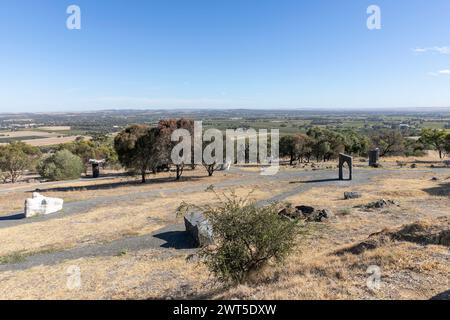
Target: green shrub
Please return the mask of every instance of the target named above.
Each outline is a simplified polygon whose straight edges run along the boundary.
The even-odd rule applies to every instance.
[[[196,206],[182,205],[179,210],[184,211],[188,208],[200,209],[211,225],[213,232],[215,245],[208,247],[202,248],[199,254],[203,261],[211,272],[219,281],[227,283],[241,283],[247,281],[251,275],[270,263],[281,263],[294,247],[299,228],[298,222],[288,220],[279,216],[276,204],[260,207],[253,202],[249,202],[245,199],[240,199],[233,195],[221,201],[217,206]]]
[[[39,174],[44,178],[50,180],[57,181],[75,179],[79,178],[84,169],[84,167],[81,159],[67,150],[61,150],[43,160],[38,167]]]

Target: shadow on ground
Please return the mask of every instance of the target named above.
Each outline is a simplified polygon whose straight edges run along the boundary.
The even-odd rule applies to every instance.
[[[290,184],[301,184],[318,183],[332,182],[341,181],[351,181],[349,180],[340,180],[336,178],[330,178],[326,179],[319,179],[315,180],[301,181],[291,181]]]
[[[195,248],[193,239],[191,237],[186,231],[168,231],[153,235],[156,238],[166,242],[160,246],[163,248],[182,249],[193,249]]]
[[[5,221],[20,220],[24,219],[24,214],[22,213],[17,213],[19,214],[15,214],[6,216],[2,216],[0,217],[0,221]]]
[[[38,188],[34,191],[39,192],[57,192],[80,191],[89,191],[108,190],[122,187],[127,186],[138,186],[150,185],[154,183],[174,183],[182,181],[186,181],[193,182],[199,180],[204,177],[198,176],[192,176],[183,178],[177,182],[173,177],[162,178],[148,179],[147,183],[144,184],[137,180],[135,181],[127,181],[108,183],[92,185],[84,186],[79,186],[71,187],[73,186],[65,187],[58,187],[43,189]]]
[[[446,291],[441,293],[431,298],[430,300],[446,300],[450,301],[450,290],[448,290]]]
[[[447,183],[442,183],[438,186],[430,188],[424,189],[424,191],[433,196],[445,196],[450,197],[450,182],[445,182]]]

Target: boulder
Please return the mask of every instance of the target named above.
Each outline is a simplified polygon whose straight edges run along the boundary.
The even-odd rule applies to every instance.
[[[46,215],[50,214],[55,213],[63,209],[63,199],[46,197],[34,191],[32,198],[26,199],[25,204],[24,214],[25,218],[28,218],[41,215]]]
[[[361,198],[362,196],[362,194],[358,192],[345,192],[344,195],[345,200]]]
[[[278,214],[281,216],[290,218],[294,219],[301,218],[301,211],[300,213],[297,209],[290,207],[286,207],[282,209],[281,209]]]
[[[295,219],[303,219],[307,221],[314,222],[324,222],[322,220],[332,218],[333,214],[330,210],[326,209],[315,209],[314,207],[301,205],[303,206],[296,206],[295,208],[289,207],[283,208],[279,213],[279,215]]]
[[[314,212],[308,219],[317,222],[321,222],[325,219],[328,219],[332,217],[333,215],[333,213],[328,209],[322,209]]]
[[[312,214],[315,210],[315,208],[310,206],[306,206],[302,205],[303,206],[296,206],[295,208],[303,214],[306,215]]]
[[[186,231],[192,239],[196,247],[204,247],[213,244],[213,236],[212,227],[208,220],[201,213],[197,212],[193,212],[185,216],[184,219]]]

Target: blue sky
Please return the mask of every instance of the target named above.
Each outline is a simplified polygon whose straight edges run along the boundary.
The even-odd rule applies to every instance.
[[[306,107],[359,108],[450,107],[450,0],[374,0],[370,1],[360,0],[144,0],[117,1],[111,0],[0,0],[0,112],[39,111],[59,111],[119,108],[302,108]],[[366,8],[373,3],[381,7],[383,29],[369,31],[366,26]],[[74,3],[81,8],[82,30],[67,30],[66,25],[66,8]]]

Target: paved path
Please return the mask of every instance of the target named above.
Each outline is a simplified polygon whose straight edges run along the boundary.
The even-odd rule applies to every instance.
[[[124,238],[104,244],[98,244],[85,246],[62,251],[41,254],[37,254],[29,256],[22,262],[14,264],[8,264],[0,265],[0,272],[15,270],[23,270],[38,266],[47,266],[57,264],[67,260],[72,260],[82,258],[112,256],[119,255],[124,253],[147,249],[157,249],[163,251],[168,251],[165,249],[172,249],[181,250],[188,253],[196,251],[192,245],[192,241],[185,231],[184,225],[172,225],[159,230],[151,234],[137,237]],[[167,252],[169,258],[173,252]]]
[[[98,244],[75,248],[58,252],[43,254],[38,254],[27,257],[26,261],[16,264],[0,265],[0,271],[15,270],[21,270],[40,265],[53,265],[69,259],[76,259],[84,257],[107,256],[116,255],[123,251],[136,251],[149,248],[162,250],[167,249],[174,249],[192,251],[191,242],[188,236],[184,231],[184,226],[178,224],[169,226],[147,235],[120,239],[106,244]],[[335,171],[325,170],[309,172],[281,172],[275,176],[261,176],[254,172],[246,172],[243,177],[222,182],[214,185],[215,189],[219,189],[253,184],[257,181],[263,183],[274,180],[289,184],[287,190],[259,203],[263,205],[275,201],[280,201],[315,187],[330,185],[349,187],[367,183],[374,177],[384,174],[394,173],[400,175],[408,175],[429,172],[443,172],[439,170],[396,171],[380,169],[362,170],[356,169],[353,181],[340,181],[333,178]],[[202,191],[209,185],[206,179],[204,184],[186,188],[177,187],[168,189],[150,191],[121,196],[101,197],[67,204],[63,213],[33,219],[15,220],[6,220],[0,221],[0,228],[8,227],[21,224],[47,220],[85,212],[96,206],[103,205],[110,205],[115,202],[134,200],[142,198],[156,197],[161,191],[167,194],[174,193],[188,193]]]

